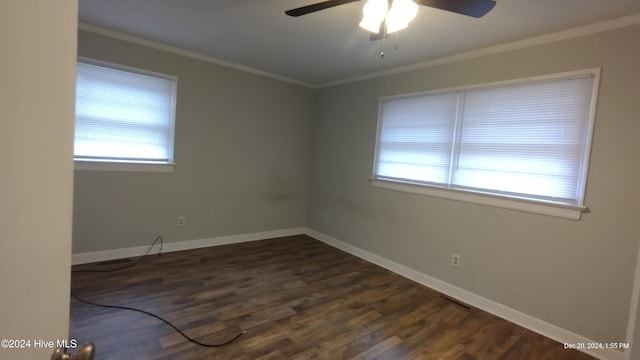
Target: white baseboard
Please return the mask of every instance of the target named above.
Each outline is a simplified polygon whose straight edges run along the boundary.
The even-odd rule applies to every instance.
[[[586,338],[567,330],[533,317],[468,291],[395,262],[332,237],[311,229],[306,229],[306,235],[384,268],[462,302],[492,314],[564,344],[594,344],[598,342]],[[608,360],[625,360],[625,352],[615,350],[583,349],[582,351],[599,359]]]
[[[174,242],[164,242],[162,248],[162,252],[170,252],[222,245],[274,238],[294,235],[305,234],[307,228],[294,228],[245,234],[234,235],[203,239]],[[125,258],[141,256],[149,249],[149,245],[143,246],[109,250],[72,254],[72,265]]]

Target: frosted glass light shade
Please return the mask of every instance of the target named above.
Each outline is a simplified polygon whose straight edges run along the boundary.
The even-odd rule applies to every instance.
[[[359,26],[373,33],[378,33],[382,22],[386,17],[387,25],[386,33],[391,33],[408,27],[408,23],[416,17],[418,10],[418,5],[411,0],[394,0],[390,9],[389,9],[387,0],[370,0],[363,6],[363,18]]]
[[[387,15],[387,32],[390,33],[403,29],[407,27],[409,22],[414,19],[417,14],[418,10],[418,5],[411,0],[393,0],[392,6]]]
[[[368,0],[363,9],[363,18],[359,25],[361,27],[369,31],[374,33],[378,33],[380,29],[380,25],[385,18],[387,14],[388,8],[388,0]]]

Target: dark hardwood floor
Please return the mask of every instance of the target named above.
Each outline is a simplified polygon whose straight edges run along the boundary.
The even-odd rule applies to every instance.
[[[189,342],[167,325],[152,317],[132,311],[97,307],[72,299],[70,337],[81,343],[93,341],[97,348],[96,359],[173,359],[451,359],[462,360],[485,359],[594,359],[577,351],[563,349],[561,344],[479,310],[466,308],[448,300],[432,290],[306,236],[296,236],[148,256],[136,265],[120,271],[96,273],[76,272],[72,273],[72,293],[92,302],[140,308],[166,318],[190,336],[203,343],[222,343],[245,331],[236,341],[222,347],[206,348]],[[77,266],[73,269],[108,269],[126,265],[131,259]]]

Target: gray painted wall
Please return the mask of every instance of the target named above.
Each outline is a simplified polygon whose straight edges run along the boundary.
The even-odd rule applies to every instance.
[[[593,340],[604,342],[624,342],[639,238],[640,200],[640,163],[637,158],[640,153],[640,70],[640,25],[603,33],[581,37],[380,78],[323,89],[319,91],[313,134],[311,183],[307,226],[328,235]],[[372,168],[379,96],[445,88],[583,69],[602,66],[602,76],[586,196],[586,202],[590,210],[580,221],[575,221],[375,188],[368,183]],[[452,252],[462,254],[462,268],[454,269],[449,264]],[[322,222],[322,213],[329,213],[329,222]]]
[[[169,173],[97,172],[75,171],[73,252],[77,253],[148,245],[160,234],[167,242],[201,239],[305,226],[309,169],[310,128],[314,112],[315,91],[308,88],[125,42],[80,30],[78,44],[78,55],[177,76],[178,84],[175,138],[175,172]],[[186,215],[186,227],[176,227],[177,216]]]

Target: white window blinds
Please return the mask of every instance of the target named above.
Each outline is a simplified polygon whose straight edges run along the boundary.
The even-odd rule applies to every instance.
[[[382,99],[381,106],[374,173],[374,179],[404,182],[518,198],[571,205],[582,205],[583,201],[590,141],[594,77],[582,74],[574,77],[468,89],[450,93]]]
[[[376,175],[380,177],[394,178],[436,183],[449,183],[451,152],[453,145],[458,98],[456,93],[429,96],[401,98],[383,102],[381,109],[381,117],[382,121],[380,125]]]
[[[174,115],[175,78],[122,70],[79,61],[77,65],[76,94],[76,113],[74,159],[81,160],[153,163],[171,163],[173,159],[173,137]]]

